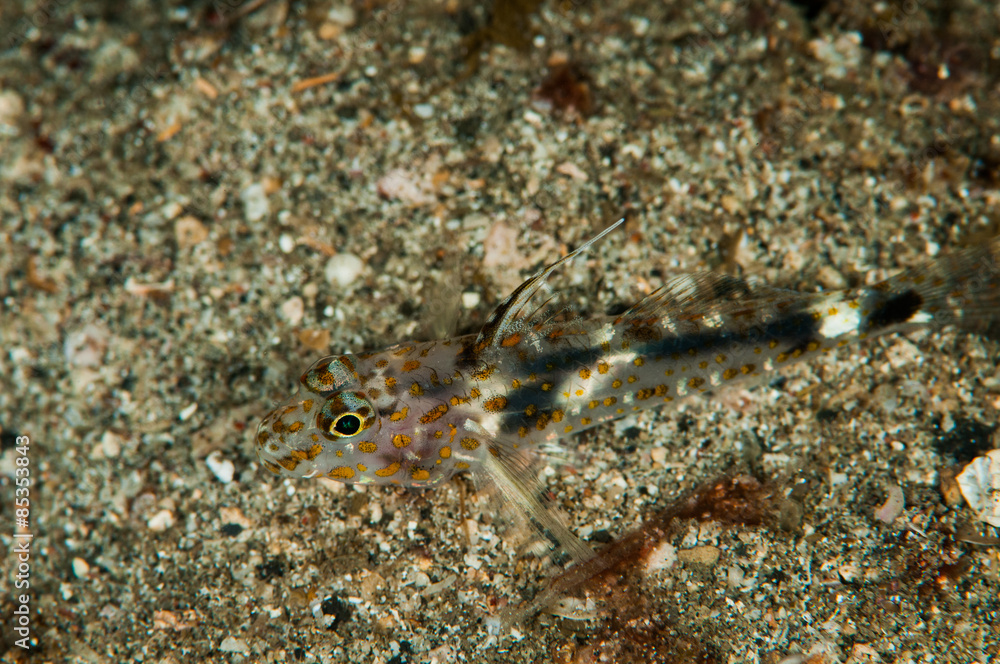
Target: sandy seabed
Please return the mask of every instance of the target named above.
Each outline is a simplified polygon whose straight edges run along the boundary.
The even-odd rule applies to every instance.
[[[587,315],[622,309],[674,274],[706,268],[808,292],[873,283],[905,266],[1000,233],[1000,10],[989,2],[617,2],[502,0],[495,2],[108,2],[19,0],[0,7],[0,419],[4,661],[75,662],[812,662],[1000,662],[1000,564],[996,536],[957,496],[952,477],[972,457],[993,447],[1000,393],[997,342],[948,330],[883,337],[757,382],[628,419],[567,440],[565,453],[540,471],[573,530],[614,558],[602,573],[558,582],[558,559],[526,552],[493,523],[490,501],[461,480],[427,493],[278,479],[259,468],[251,440],[258,421],[316,357],[477,330],[498,302],[532,272],[624,215],[628,223],[553,279],[567,305]],[[22,455],[30,460],[30,588],[16,591],[15,480]],[[499,613],[556,586],[558,600],[508,634],[489,633]],[[29,650],[20,648],[14,620],[24,592],[30,612]],[[906,504],[890,524],[875,515],[898,487]]]

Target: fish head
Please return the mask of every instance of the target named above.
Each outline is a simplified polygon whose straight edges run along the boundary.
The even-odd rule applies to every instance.
[[[382,428],[382,422],[377,406],[365,395],[363,382],[354,368],[353,357],[346,355],[326,357],[320,360],[302,375],[298,392],[268,413],[258,427],[255,443],[258,457],[264,467],[279,475],[300,478],[326,476],[348,482],[362,480],[362,476],[355,472],[358,459],[375,448]]]

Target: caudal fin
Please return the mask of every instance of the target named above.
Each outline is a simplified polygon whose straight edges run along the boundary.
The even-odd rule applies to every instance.
[[[869,334],[876,334],[911,325],[934,326],[955,325],[965,330],[1000,338],[1000,236],[981,245],[972,247],[944,256],[907,270],[873,286],[865,289],[860,301],[864,313],[860,331]]]

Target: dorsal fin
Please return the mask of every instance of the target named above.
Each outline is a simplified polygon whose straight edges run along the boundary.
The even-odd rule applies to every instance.
[[[720,325],[722,319],[731,319],[736,326],[745,326],[770,320],[778,316],[802,310],[823,297],[822,294],[802,293],[776,288],[735,277],[707,272],[698,272],[674,277],[617,317],[612,324],[616,326],[635,327],[666,324],[670,325],[704,323],[714,320],[713,328]]]
[[[561,259],[542,269],[515,289],[493,312],[481,330],[472,349],[477,354],[491,347],[499,347],[506,336],[517,328],[516,322],[524,317],[524,310],[531,299],[544,284],[547,278],[559,267],[587,250],[593,245],[624,223],[626,219],[622,218],[588,241]]]

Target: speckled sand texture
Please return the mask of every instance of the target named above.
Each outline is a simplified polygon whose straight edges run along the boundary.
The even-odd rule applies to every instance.
[[[872,283],[902,267],[1000,232],[1000,11],[992,1],[760,2],[419,1],[165,1],[5,0],[0,7],[0,523],[4,662],[24,657],[13,630],[15,437],[30,436],[31,661],[48,662],[788,662],[1000,662],[1000,535],[965,506],[952,479],[966,461],[996,446],[1000,345],[953,331],[884,338],[790,370],[782,376],[627,420],[569,440],[563,458],[541,472],[574,530],[597,547],[618,541],[645,521],[645,549],[504,636],[486,629],[505,606],[535,597],[560,572],[551,559],[524,552],[493,521],[490,500],[461,481],[427,493],[277,480],[259,467],[250,441],[258,420],[319,356],[474,330],[521,279],[625,214],[628,224],[553,279],[565,304],[585,314],[619,310],[677,272],[708,268],[805,291]],[[672,519],[659,513],[694,490],[707,505]]]

